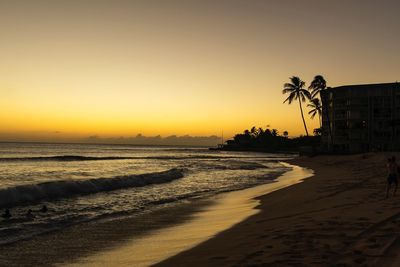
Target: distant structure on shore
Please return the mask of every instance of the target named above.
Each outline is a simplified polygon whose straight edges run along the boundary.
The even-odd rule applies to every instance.
[[[400,83],[391,83],[356,85],[343,86],[331,88],[321,91],[322,108],[322,143],[324,150],[339,152],[352,153],[374,151],[400,150]]]

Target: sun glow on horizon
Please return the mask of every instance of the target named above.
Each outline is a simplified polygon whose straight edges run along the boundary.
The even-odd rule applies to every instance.
[[[377,17],[375,4],[371,1],[361,7],[357,1],[351,1],[345,6],[332,1],[324,2],[313,0],[306,4],[289,1],[157,1],[153,2],[133,1],[96,1],[95,5],[90,1],[5,1],[0,3],[0,32],[2,39],[0,46],[0,140],[54,140],[84,138],[95,135],[106,137],[131,137],[140,133],[146,136],[190,135],[195,136],[225,135],[229,137],[253,126],[275,128],[282,132],[286,130],[292,136],[305,134],[296,102],[289,106],[283,103],[282,86],[294,74],[309,82],[317,74],[324,75],[330,87],[345,84],[395,81],[398,76],[400,58],[396,44],[400,41],[395,28],[397,2],[388,1],[384,18],[371,21],[370,16]],[[318,127],[318,119],[311,120],[307,117],[309,132]],[[346,40],[346,44],[339,42],[325,40]],[[296,17],[291,15],[296,9]],[[303,40],[293,43],[293,39]]]

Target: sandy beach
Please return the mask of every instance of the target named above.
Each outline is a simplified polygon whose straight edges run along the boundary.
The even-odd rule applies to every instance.
[[[387,154],[362,154],[364,155],[303,157],[292,160],[288,163],[312,169],[316,174],[301,183],[258,197],[255,201],[243,202],[237,212],[248,218],[240,222],[221,223],[236,211],[214,213],[214,219],[206,221],[207,229],[212,228],[219,224],[229,228],[214,236],[212,232],[203,233],[208,240],[186,250],[181,246],[174,253],[164,256],[168,257],[180,251],[185,250],[157,264],[157,266],[355,266],[396,266],[399,261],[396,255],[400,248],[398,238],[400,230],[399,196],[385,198],[386,174],[385,166]],[[160,213],[157,221],[137,221],[133,218],[129,220],[92,225],[79,226],[54,234],[50,234],[13,245],[0,248],[0,262],[2,266],[19,266],[40,265],[45,266],[70,264],[96,266],[120,265],[121,256],[133,258],[139,246],[135,247],[129,237],[141,234],[137,224],[144,223],[151,225],[148,230],[154,232],[153,239],[160,237],[160,229],[181,229],[172,233],[178,235],[183,231],[190,232],[190,228],[174,228],[186,221],[193,223],[199,222],[200,216],[194,217],[187,214],[198,214],[217,204],[207,201],[199,202],[197,206],[183,206]],[[204,226],[193,224],[200,233]],[[155,243],[142,243],[142,248]],[[250,208],[254,212],[247,213]],[[125,266],[130,266],[127,260]]]
[[[315,176],[299,184],[261,197],[261,212],[193,249],[182,253],[163,262],[157,266],[220,266],[381,266],[398,266],[399,237],[400,229],[399,196],[385,199],[386,173],[385,165],[387,154],[365,154],[346,156],[324,156],[294,159],[291,163],[312,168],[315,172]]]

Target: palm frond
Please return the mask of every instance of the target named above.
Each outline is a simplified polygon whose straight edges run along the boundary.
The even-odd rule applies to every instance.
[[[282,94],[291,93],[294,89],[289,88],[285,88],[282,90]]]
[[[315,109],[311,110],[307,113],[311,115],[311,119],[313,119],[315,116],[317,112]]]
[[[295,85],[297,87],[301,87],[301,84],[304,83],[300,78],[296,76],[292,76],[290,79],[290,80],[294,86]]]
[[[310,92],[306,89],[302,89],[301,92],[307,99],[312,99]]]
[[[284,86],[284,88],[293,89],[297,88],[296,87],[294,84],[289,83],[285,83]]]
[[[326,89],[326,81],[322,75],[316,75],[308,88],[311,92],[312,97],[313,97],[317,96],[319,92]]]
[[[296,96],[295,92],[292,92],[286,99],[283,103],[289,102],[287,103],[290,104],[291,104],[293,100],[296,100],[297,98],[297,94]]]
[[[314,98],[319,94],[321,90],[317,89],[312,89],[311,92],[311,97]]]

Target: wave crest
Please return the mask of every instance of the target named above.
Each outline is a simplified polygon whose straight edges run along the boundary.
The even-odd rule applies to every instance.
[[[173,168],[167,171],[134,175],[117,176],[110,178],[97,178],[85,180],[68,180],[45,182],[36,184],[15,186],[10,188],[0,189],[0,206],[1,208],[14,206],[27,203],[32,203],[45,200],[51,200],[61,198],[66,198],[79,195],[84,195],[97,193],[132,187],[140,187],[153,184],[157,184],[169,182],[183,177],[184,175],[182,169]]]

